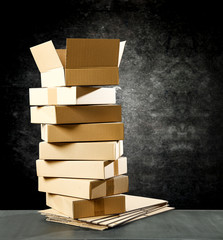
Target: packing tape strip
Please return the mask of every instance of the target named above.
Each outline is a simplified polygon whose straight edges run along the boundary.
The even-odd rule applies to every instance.
[[[48,88],[48,104],[51,105],[57,104],[57,88]]]

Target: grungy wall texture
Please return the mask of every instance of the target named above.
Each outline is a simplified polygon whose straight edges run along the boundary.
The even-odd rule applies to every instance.
[[[197,6],[189,1],[114,1],[96,1],[65,1],[51,8],[38,2],[31,7],[24,5],[14,6],[23,10],[14,14],[14,21],[8,23],[4,30],[7,37],[2,45],[4,54],[5,65],[2,74],[0,89],[1,93],[1,114],[3,141],[1,159],[1,171],[7,175],[2,178],[1,201],[1,209],[38,209],[45,208],[45,194],[37,192],[37,180],[35,168],[35,161],[38,157],[38,144],[40,140],[40,129],[39,125],[30,124],[28,94],[28,87],[40,87],[40,75],[28,48],[52,39],[57,48],[65,48],[65,38],[119,38],[127,41],[126,47],[120,67],[120,85],[117,91],[117,102],[122,105],[123,119],[125,126],[125,135],[124,148],[125,154],[128,158],[128,173],[130,180],[130,194],[167,199],[171,205],[177,208],[213,209],[222,208],[223,176],[223,125],[222,121],[223,109],[223,29],[221,23],[222,18],[219,6],[197,2]]]

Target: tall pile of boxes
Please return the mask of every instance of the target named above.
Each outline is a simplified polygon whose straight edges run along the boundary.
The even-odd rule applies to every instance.
[[[43,141],[39,143],[39,158],[36,163],[39,191],[46,192],[46,204],[52,208],[72,218],[77,218],[119,213],[125,212],[125,195],[119,195],[128,191],[128,182],[127,169],[127,158],[122,156],[123,150],[124,128],[121,115],[121,106],[116,104],[116,93],[114,88],[96,87],[106,85],[119,85],[119,66],[124,49],[125,42],[121,42],[117,39],[67,39],[66,49],[56,49],[51,41],[32,47],[31,51],[41,75],[41,88],[30,88],[31,123],[41,124],[41,137]]]

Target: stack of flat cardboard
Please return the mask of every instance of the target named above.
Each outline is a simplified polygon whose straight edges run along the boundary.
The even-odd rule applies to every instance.
[[[117,39],[67,39],[67,49],[56,50],[51,41],[32,47],[31,51],[41,75],[41,88],[31,88],[29,93],[31,109],[31,122],[41,124],[41,137],[43,141],[39,143],[39,158],[36,163],[39,191],[46,192],[46,203],[51,209],[40,212],[47,216],[48,220],[52,221],[93,228],[101,230],[138,219],[151,213],[169,210],[167,202],[162,200],[154,200],[122,194],[128,191],[128,182],[127,169],[127,158],[123,156],[123,150],[124,128],[121,115],[121,106],[116,104],[116,93],[114,88],[98,87],[94,86],[113,85],[119,84],[119,66],[126,42],[121,42]]]

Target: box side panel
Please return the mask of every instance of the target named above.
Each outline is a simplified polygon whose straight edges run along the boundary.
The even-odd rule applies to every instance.
[[[76,87],[58,87],[57,90],[57,104],[60,105],[76,105],[77,101],[76,103]]]
[[[122,175],[106,180],[107,187],[107,191],[106,195],[108,196],[112,195],[117,194],[128,192],[129,186],[128,176]]]
[[[90,199],[94,199],[102,197],[105,197],[106,195],[106,182],[102,180],[97,180],[99,181],[91,182],[90,185]]]
[[[56,68],[43,73],[41,73],[41,86],[44,87],[49,87],[64,86],[66,85],[65,80],[65,75],[63,67],[59,67],[61,68]]]
[[[54,124],[56,123],[56,119],[55,108],[54,106],[46,106],[42,107],[31,107],[30,109],[31,119],[31,123],[39,123],[37,124],[44,123],[50,123]]]
[[[79,201],[74,201],[73,204],[73,218],[77,218],[88,217],[95,216],[94,209],[94,201],[92,200],[83,200]]]
[[[104,179],[104,177],[103,170],[104,172],[103,162],[99,161],[53,161],[41,160],[37,160],[37,168],[38,176],[49,177],[73,178],[79,178],[100,179]]]
[[[115,88],[108,88],[84,87],[77,87],[77,104],[115,104],[116,102],[116,92]]]
[[[79,198],[90,199],[89,193],[90,183],[93,180],[81,179],[83,180],[78,179],[60,178],[52,178],[38,177],[38,183],[39,191],[44,192],[59,194],[67,196],[75,197]]]
[[[111,196],[113,197],[108,197],[104,198],[104,212],[105,216],[107,214],[112,214],[121,213],[125,212],[125,196]]]
[[[119,105],[110,105],[105,106],[99,105],[101,106],[59,106],[56,108],[57,116],[57,122],[58,124],[69,123],[90,123],[109,122],[120,122],[122,121],[121,110],[121,106]]]
[[[30,88],[29,91],[29,95],[30,105],[32,106],[36,106],[47,105],[48,103],[48,90],[45,88]]]
[[[44,129],[42,126],[41,130],[42,136],[44,136],[43,140],[50,142],[77,142],[100,141],[111,141],[123,139],[124,137],[123,123],[90,123],[92,124],[87,124],[57,125],[48,125],[45,127],[49,130],[44,132],[43,133]]]
[[[116,177],[117,175],[126,174],[127,172],[127,158],[125,157],[121,157],[116,161],[114,163],[115,173]]]
[[[69,217],[73,218],[73,202],[70,197],[67,197],[53,194],[47,193],[46,194],[46,205],[64,214]]]
[[[119,83],[119,72],[118,67],[108,67],[106,68],[96,68],[76,69],[66,69],[65,72],[66,85],[69,86],[79,86],[83,85],[87,86],[91,85],[118,85]]]

